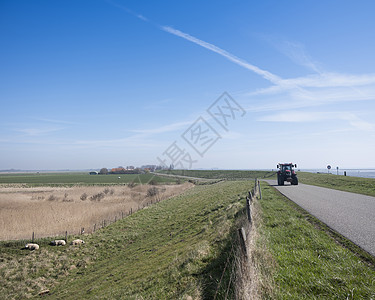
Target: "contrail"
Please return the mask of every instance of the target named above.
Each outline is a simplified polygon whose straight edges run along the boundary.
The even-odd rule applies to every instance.
[[[194,37],[186,33],[180,31],[171,27],[165,26],[159,26],[162,30],[182,38],[194,43],[200,46],[210,50],[224,57],[240,66],[241,66],[261,76],[267,80],[277,85],[279,85],[282,80],[281,78],[265,70],[263,70],[256,66],[249,63],[214,45]]]
[[[154,22],[142,15],[137,13],[122,5],[117,4],[110,0],[105,0],[110,4],[114,6],[123,10],[129,14],[132,15],[142,21],[147,22],[153,25],[161,30],[174,35],[182,38],[189,41],[216,53],[222,56],[240,66],[245,68],[261,76],[272,83],[278,85],[282,85],[282,78],[278,77],[278,76],[249,63],[222,49],[214,45],[199,39],[195,37],[181,31],[173,28],[169,26],[162,26]]]

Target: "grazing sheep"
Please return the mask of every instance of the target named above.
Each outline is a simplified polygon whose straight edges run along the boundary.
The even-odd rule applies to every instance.
[[[55,246],[65,246],[66,244],[65,240],[53,240],[55,241],[51,241],[50,245]]]
[[[73,241],[72,240],[71,245],[78,245],[86,243],[84,241],[80,239],[77,239]]]
[[[29,243],[25,245],[25,249],[33,250],[37,250],[39,249],[39,245],[34,243]]]

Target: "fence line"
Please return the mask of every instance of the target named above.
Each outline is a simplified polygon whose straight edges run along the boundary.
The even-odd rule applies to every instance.
[[[245,226],[240,228],[239,230],[240,242],[241,249],[245,255],[247,257],[248,250],[247,252],[246,238],[249,234],[251,232],[252,226],[251,205],[257,198],[262,199],[262,196],[260,182],[257,178],[255,180],[253,189],[248,192],[248,196],[246,198],[246,210],[248,225],[250,226]],[[246,232],[246,228],[248,228],[248,232]]]
[[[230,258],[234,259],[231,272],[230,270],[230,278],[229,282],[227,286],[224,290],[225,295],[224,299],[228,299],[229,292],[232,285],[235,284],[235,290],[236,288],[236,284],[234,281],[238,280],[236,273],[237,273],[236,268],[240,268],[242,270],[249,270],[247,266],[250,252],[247,248],[248,242],[248,238],[251,232],[252,228],[252,222],[251,207],[256,199],[261,199],[261,190],[260,181],[256,179],[252,190],[248,191],[248,196],[246,196],[246,217],[244,222],[241,227],[237,231],[237,238],[234,238],[236,242],[232,243],[232,247],[229,254],[218,284],[216,288],[214,299],[216,299],[222,284],[222,280],[229,264]]]

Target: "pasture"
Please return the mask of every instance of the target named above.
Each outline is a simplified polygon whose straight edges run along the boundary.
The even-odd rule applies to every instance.
[[[130,183],[141,184],[146,184],[152,181],[155,183],[175,183],[176,179],[156,176],[153,174],[119,174],[97,175],[89,175],[88,173],[76,172],[44,173],[36,173],[0,173],[0,184],[21,184],[28,187],[35,186],[59,186],[88,185],[121,185]]]

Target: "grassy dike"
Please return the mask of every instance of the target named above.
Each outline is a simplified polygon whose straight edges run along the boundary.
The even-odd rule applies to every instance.
[[[258,255],[258,264],[262,274],[263,281],[268,288],[264,290],[264,298],[269,299],[375,299],[375,258],[364,253],[353,244],[341,237],[330,233],[328,228],[300,208],[273,188],[263,183],[263,199],[257,202],[260,215],[257,221],[258,225],[259,238],[257,244],[258,251],[261,252],[267,249],[268,254]]]
[[[164,174],[174,175],[210,179],[218,179],[233,180],[237,180],[261,178],[266,178],[271,179],[276,178],[276,172],[272,171],[250,170],[162,170],[157,173]]]
[[[222,182],[216,184],[196,187],[179,196],[168,199],[150,207],[142,210],[95,233],[84,237],[86,244],[79,247],[53,248],[45,247],[38,252],[31,253],[26,251],[12,250],[13,261],[2,261],[8,264],[7,273],[14,264],[30,257],[34,258],[29,263],[31,270],[22,273],[29,272],[39,280],[39,290],[29,291],[29,294],[37,295],[40,290],[49,289],[49,299],[89,299],[93,298],[108,299],[186,299],[190,296],[194,299],[213,299],[215,295],[217,299],[223,299],[227,294],[230,299],[234,296],[233,277],[233,265],[234,261],[232,243],[236,236],[238,216],[244,213],[246,192],[252,188],[251,182]],[[13,282],[7,284],[10,289],[1,292],[8,298],[23,298],[17,293],[17,282],[26,280],[13,278]],[[62,266],[67,273],[61,274],[51,286],[44,284],[43,276],[49,277],[53,275],[52,266],[58,274]],[[50,266],[48,272],[42,267],[35,269],[34,265],[43,259],[48,259],[43,263]],[[57,263],[60,257],[68,261],[61,266]]]
[[[375,178],[366,178],[347,176],[329,174],[325,174],[319,173],[320,174],[305,172],[298,172],[298,178],[301,183],[319,186],[334,189],[356,193],[372,196],[375,196]]]

